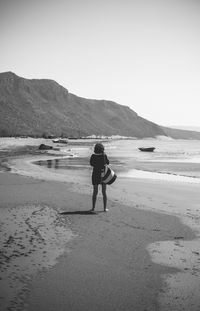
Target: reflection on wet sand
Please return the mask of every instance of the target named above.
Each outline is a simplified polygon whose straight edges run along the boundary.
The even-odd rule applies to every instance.
[[[61,162],[61,159],[49,159],[45,161],[43,160],[41,160],[34,163],[41,166],[44,166],[49,168],[53,168],[56,169],[63,168],[63,159]]]
[[[55,158],[57,159],[40,160],[33,163],[38,165],[46,167],[52,169],[88,169],[89,165],[88,162],[88,158]]]
[[[48,160],[46,161],[48,169],[49,168],[53,168],[58,169],[59,167],[59,159],[54,159],[52,160]],[[43,162],[45,161],[39,161],[40,163],[37,164],[41,165],[45,165],[41,162]]]
[[[57,158],[44,160],[34,161],[33,163],[40,166],[50,169],[54,169],[65,170],[80,170],[84,171],[90,169],[91,167],[89,163],[89,158],[87,157],[72,157],[68,158]],[[118,172],[122,170],[123,171],[126,169],[124,165],[126,164],[120,160],[122,159],[116,159],[112,157],[110,157],[110,162],[111,162],[114,169]]]

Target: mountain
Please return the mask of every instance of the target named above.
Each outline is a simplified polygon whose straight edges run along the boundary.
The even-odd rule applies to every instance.
[[[200,132],[200,126],[187,126],[179,125],[181,126],[177,125],[172,125],[174,126],[170,126],[170,128],[177,129],[185,130],[189,131],[193,131]]]
[[[185,130],[169,128],[167,127],[162,127],[161,125],[161,127],[164,131],[166,136],[171,137],[175,139],[190,139],[199,140],[200,138],[200,132],[194,131]]]
[[[82,98],[70,93],[63,87],[53,80],[43,79],[28,79],[22,78],[11,72],[0,73],[0,136],[14,136],[25,135],[37,137],[46,135],[63,136],[86,136],[94,134],[97,135],[115,135],[130,136],[139,138],[150,137],[161,135],[177,138],[195,138],[200,139],[200,133],[169,129],[158,125],[139,116],[132,110],[128,107],[120,105],[112,101],[88,99]]]

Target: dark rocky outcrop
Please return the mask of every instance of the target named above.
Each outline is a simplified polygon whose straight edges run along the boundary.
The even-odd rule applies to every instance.
[[[53,147],[45,144],[40,144],[39,148],[37,149],[42,150],[48,150],[53,149]]]

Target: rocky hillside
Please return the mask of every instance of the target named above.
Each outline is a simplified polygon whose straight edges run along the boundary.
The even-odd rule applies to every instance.
[[[39,136],[49,135],[60,136],[85,136],[94,134],[97,135],[114,135],[131,136],[140,138],[149,137],[154,137],[158,135],[164,135],[179,138],[196,138],[200,139],[200,133],[171,129],[167,129],[149,121],[139,116],[132,110],[128,107],[120,105],[112,101],[87,99],[79,97],[68,92],[68,90],[52,80],[25,79],[18,76],[11,72],[0,73],[0,136],[16,136],[20,135]]]

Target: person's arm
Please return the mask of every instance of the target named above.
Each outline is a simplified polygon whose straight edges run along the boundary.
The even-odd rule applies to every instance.
[[[90,158],[90,165],[93,166],[95,165],[94,157],[93,154]]]
[[[106,154],[105,155],[105,163],[108,164],[109,164],[109,161]]]

